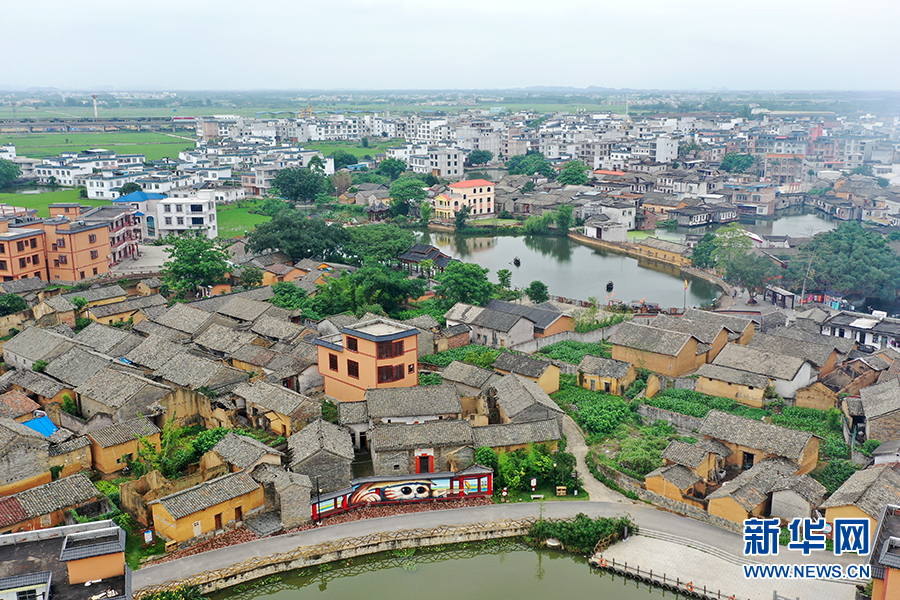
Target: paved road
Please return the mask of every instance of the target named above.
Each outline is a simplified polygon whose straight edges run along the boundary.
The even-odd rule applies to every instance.
[[[567,444],[566,450],[576,456],[576,470],[584,482],[584,488],[588,493],[591,500],[596,501],[631,503],[633,502],[621,494],[610,489],[595,479],[588,469],[585,460],[588,448],[585,442],[583,432],[570,416],[566,415],[563,422],[563,432],[566,436]]]
[[[133,586],[135,590],[150,585],[183,578],[239,562],[251,557],[286,552],[300,546],[380,532],[484,522],[510,518],[539,517],[542,509],[544,518],[568,518],[580,512],[593,517],[600,516],[609,517],[629,514],[639,526],[654,530],[674,533],[683,538],[712,546],[738,557],[743,556],[743,540],[741,536],[698,521],[665,512],[644,504],[627,505],[618,502],[568,501],[561,502],[505,504],[417,513],[357,521],[322,527],[287,535],[265,538],[147,567],[134,573]],[[790,553],[790,563],[815,562],[816,556],[806,560],[800,553]],[[859,562],[846,555],[836,557],[829,555],[827,562]],[[786,562],[784,555],[769,561],[775,563]]]

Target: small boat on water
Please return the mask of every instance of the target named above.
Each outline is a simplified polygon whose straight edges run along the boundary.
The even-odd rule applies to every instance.
[[[614,286],[614,284],[612,280],[611,280],[607,282],[606,287],[606,291],[609,292],[613,290]]]
[[[521,261],[519,257],[515,257],[513,260],[513,262],[514,266],[518,267],[521,265]]]

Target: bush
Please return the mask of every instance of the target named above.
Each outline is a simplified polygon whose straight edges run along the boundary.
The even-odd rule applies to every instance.
[[[559,360],[573,364],[579,364],[585,355],[591,355],[608,358],[611,357],[609,345],[604,343],[589,343],[566,340],[542,348],[539,353],[547,356],[552,359]]]
[[[825,468],[818,472],[814,472],[810,475],[824,486],[829,494],[832,494],[861,467],[849,460],[838,459],[834,459],[829,462]]]
[[[869,439],[860,446],[858,450],[870,458],[872,456],[874,451],[880,446],[882,442],[878,440]]]
[[[44,360],[35,360],[32,366],[32,370],[39,373],[43,373],[49,363]]]
[[[443,383],[443,379],[441,375],[436,373],[420,372],[418,374],[418,385],[423,386],[429,386],[440,385]]]
[[[63,394],[62,401],[62,410],[74,416],[78,417],[79,413],[78,406],[68,394]]]
[[[591,553],[598,542],[610,536],[614,536],[619,539],[624,536],[626,526],[632,534],[638,531],[637,527],[629,517],[609,518],[591,518],[580,512],[573,521],[560,521],[540,520],[532,525],[529,530],[529,537],[542,541],[551,538],[558,539],[568,550],[585,554]]]
[[[500,352],[483,346],[471,344],[469,345],[452,349],[431,355],[419,357],[419,362],[432,365],[443,368],[447,366],[454,361],[461,361],[480,366],[490,366],[496,359]]]
[[[322,419],[329,422],[337,424],[338,422],[338,414],[337,405],[333,401],[329,400],[324,400],[322,406]]]

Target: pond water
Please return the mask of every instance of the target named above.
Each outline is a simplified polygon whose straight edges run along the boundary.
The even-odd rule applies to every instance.
[[[422,242],[435,245],[450,256],[468,262],[474,262],[490,270],[489,278],[496,283],[496,270],[507,268],[512,271],[512,286],[522,288],[527,287],[534,279],[546,283],[551,295],[585,300],[595,296],[605,303],[607,298],[627,302],[645,300],[665,308],[682,307],[685,301],[688,307],[699,306],[716,298],[719,292],[717,287],[704,280],[689,278],[687,291],[679,268],[656,261],[646,261],[581,245],[566,238],[537,236],[460,236],[447,233],[423,232]],[[608,281],[614,282],[614,290],[609,295],[605,289]],[[516,256],[520,258],[522,266],[516,267],[511,263]]]
[[[840,221],[835,220],[821,212],[800,207],[791,207],[777,213],[777,219],[749,219],[743,218],[738,222],[743,228],[762,236],[776,236],[805,237],[836,228]],[[681,242],[687,234],[702,235],[708,231],[714,231],[719,225],[691,228],[679,227],[674,230],[658,229],[653,232],[629,232],[629,238],[640,238],[652,235],[664,239]]]
[[[389,554],[368,556],[327,566],[322,570],[315,568],[281,574],[280,581],[260,583],[249,589],[232,588],[207,596],[212,600],[288,600],[315,595],[317,600],[347,600],[359,597],[369,600],[393,600],[419,598],[431,600],[480,600],[485,599],[546,600],[550,598],[591,598],[625,600],[675,598],[674,594],[590,568],[585,558],[548,550],[535,551],[520,545],[507,543],[503,547],[471,550],[450,546],[436,552],[419,551],[407,558],[399,558]]]

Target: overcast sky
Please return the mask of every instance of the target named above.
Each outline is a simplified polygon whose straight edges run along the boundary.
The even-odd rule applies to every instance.
[[[4,60],[0,69],[0,86],[31,87],[195,90],[210,89],[471,89],[549,86],[691,89],[795,89],[900,90],[897,40],[900,5],[896,0],[341,0],[79,0],[2,0]]]

